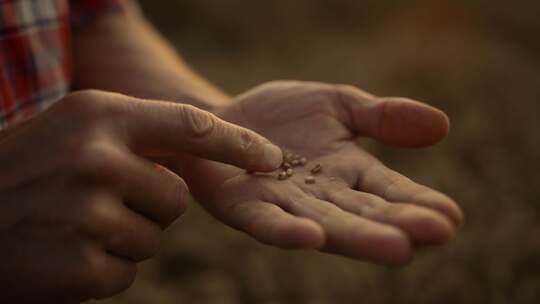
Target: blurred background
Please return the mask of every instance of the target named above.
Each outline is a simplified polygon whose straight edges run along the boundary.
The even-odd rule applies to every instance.
[[[450,194],[462,205],[468,220],[453,242],[447,246],[420,253],[410,265],[396,269],[314,252],[284,251],[259,244],[243,234],[221,225],[194,204],[180,222],[169,231],[158,259],[142,264],[138,280],[129,291],[110,300],[95,303],[220,303],[315,303],[539,303],[540,293],[540,145],[540,1],[448,0],[294,0],[251,1],[233,0],[178,0],[162,1],[140,0],[147,16],[174,44],[195,69],[231,94],[236,94],[265,81],[276,79],[300,79],[353,84],[378,95],[406,96],[427,102],[446,111],[452,120],[452,130],[448,139],[433,148],[416,150],[393,149],[377,146],[369,147],[391,167],[418,181]]]

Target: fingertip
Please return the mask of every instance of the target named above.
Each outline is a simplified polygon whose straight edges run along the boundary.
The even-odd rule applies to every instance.
[[[357,231],[359,235],[358,239],[364,240],[363,245],[357,248],[358,252],[357,253],[358,257],[363,257],[385,265],[400,266],[407,264],[412,259],[414,252],[412,245],[405,233],[395,227],[386,226],[385,229],[379,229],[377,232],[373,231],[369,232]]]
[[[388,234],[385,238],[381,240],[381,253],[380,257],[382,262],[388,265],[395,266],[401,266],[409,263],[414,255],[414,251],[412,245],[406,235],[401,231],[396,228],[394,233]]]
[[[324,245],[325,239],[325,235],[322,227],[315,222],[309,219],[300,218],[286,226],[283,226],[281,230],[278,234],[278,239],[283,240],[282,246],[280,247],[287,248],[317,249],[319,249]]]
[[[447,114],[441,110],[430,106],[426,106],[425,113],[424,115],[431,118],[431,123],[427,124],[429,128],[429,136],[426,137],[431,139],[431,141],[426,141],[426,145],[431,145],[436,143],[442,140],[448,136],[450,129],[450,120]],[[425,119],[428,120],[428,118]]]
[[[430,222],[425,223],[426,230],[429,229],[432,233],[433,238],[426,240],[429,242],[426,244],[442,245],[448,242],[456,236],[455,226],[450,222],[450,220],[443,216],[438,214],[435,214],[436,221],[435,219]]]
[[[379,119],[375,120],[376,125],[373,126],[373,136],[382,142],[391,145],[403,147],[421,147],[433,145],[446,137],[449,132],[450,124],[448,116],[442,111],[426,104],[404,98],[384,98],[373,110],[378,112]]]
[[[414,197],[415,201],[419,201],[422,202],[422,206],[427,207],[433,210],[438,212],[444,216],[449,219],[456,228],[462,226],[464,221],[465,216],[463,212],[456,202],[452,199],[446,195],[439,192],[430,191],[419,194]]]
[[[462,209],[452,200],[451,199],[452,204],[450,208],[449,206],[450,211],[447,212],[450,214],[450,218],[452,222],[456,228],[459,228],[463,226],[465,222],[465,215]]]
[[[407,207],[402,209],[402,211],[399,217],[399,224],[400,228],[407,232],[415,245],[441,245],[447,242],[455,236],[455,228],[448,218],[435,211],[428,209],[407,204],[402,205]]]
[[[304,233],[300,234],[299,239],[303,240],[305,247],[303,248],[319,249],[324,245],[325,241],[325,234],[323,228],[317,223],[312,220],[308,219],[299,219],[303,224],[305,228]]]
[[[283,161],[283,155],[282,151],[279,147],[275,145],[270,143],[265,143],[267,144],[263,144],[263,161],[264,163],[262,167],[268,171],[272,171],[276,169],[280,166]]]
[[[414,251],[411,243],[406,235],[401,230],[397,229],[391,229],[394,231],[386,234],[385,238],[381,239],[381,255],[382,261],[386,264],[394,266],[401,266],[406,264],[410,262],[414,254]]]
[[[443,127],[444,125],[443,132],[445,138],[450,132],[451,124],[449,116],[443,111],[439,109],[435,109],[438,111],[439,111],[440,115],[442,115],[443,121]]]

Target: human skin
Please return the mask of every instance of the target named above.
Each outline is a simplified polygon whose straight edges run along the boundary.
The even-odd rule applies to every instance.
[[[295,168],[294,176],[284,181],[277,180],[276,174],[247,174],[244,170],[210,161],[182,160],[174,157],[163,161],[169,168],[182,174],[203,206],[223,222],[247,233],[264,243],[286,248],[310,248],[384,264],[399,265],[406,263],[413,257],[415,248],[444,244],[452,237],[463,219],[463,214],[454,201],[445,195],[415,182],[388,168],[359,145],[358,138],[370,137],[389,145],[404,147],[419,147],[432,145],[445,137],[449,128],[447,116],[439,110],[409,99],[376,97],[351,86],[295,81],[280,81],[265,84],[237,97],[232,105],[221,109],[218,115],[225,119],[261,133],[283,148],[308,158],[309,166]],[[316,184],[305,184],[304,179],[315,164],[322,164],[323,171],[315,176]]]
[[[76,303],[88,299],[109,297],[127,288],[135,278],[137,263],[151,257],[157,252],[162,231],[184,212],[186,205],[188,189],[184,181],[175,173],[146,159],[149,156],[162,156],[186,153],[233,164],[255,171],[271,171],[281,164],[281,151],[267,140],[254,132],[223,121],[210,113],[191,106],[148,100],[142,100],[120,94],[97,91],[81,91],[65,97],[48,110],[23,123],[0,132],[0,259],[0,303]]]
[[[168,44],[139,13],[133,10],[103,17],[76,34],[74,42],[75,70],[78,88],[97,88],[140,97],[192,104],[212,112],[224,119],[257,131],[283,147],[308,157],[311,164],[321,163],[324,169],[313,186],[301,183],[306,171],[301,168],[291,180],[282,181],[261,174],[249,175],[237,168],[180,154],[170,157],[153,158],[184,178],[196,199],[217,218],[265,243],[288,248],[312,248],[378,263],[403,264],[414,255],[414,249],[427,245],[442,244],[451,238],[463,219],[463,214],[454,201],[429,187],[419,185],[386,167],[356,143],[359,137],[371,137],[385,144],[404,147],[420,147],[435,144],[446,136],[449,126],[448,118],[441,111],[410,99],[377,97],[350,86],[329,84],[294,82],[274,82],[232,98],[193,72]]]

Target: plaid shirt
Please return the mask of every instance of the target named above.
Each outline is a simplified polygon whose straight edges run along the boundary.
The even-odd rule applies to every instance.
[[[10,123],[14,123],[42,110],[62,97],[69,91],[71,82],[70,41],[70,35],[74,28],[81,26],[100,14],[113,10],[122,9],[126,0],[0,0],[0,129]]]

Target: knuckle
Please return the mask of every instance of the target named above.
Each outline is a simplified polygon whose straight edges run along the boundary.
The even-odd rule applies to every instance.
[[[337,83],[339,84],[334,84],[330,86],[329,86],[325,89],[331,90],[335,90],[343,92],[359,90],[354,86],[349,84]]]
[[[100,234],[108,229],[107,224],[109,218],[112,214],[111,210],[112,206],[113,196],[103,191],[95,191],[94,193],[88,194],[76,208],[78,209],[76,213],[78,215],[76,218],[82,230],[89,232],[95,236]]]
[[[105,100],[106,93],[96,90],[86,90],[72,93],[65,97],[56,107],[58,111],[62,113],[73,117],[77,119],[86,118],[90,117],[100,112],[100,109],[106,107],[108,103]]]
[[[104,191],[95,191],[94,193],[90,194],[86,202],[87,203],[83,203],[83,208],[86,214],[93,218],[101,218],[105,216],[109,213],[111,206],[110,207],[112,197]]]
[[[82,292],[89,296],[94,296],[98,290],[98,286],[102,285],[100,281],[104,270],[103,259],[96,250],[87,246],[83,246],[80,251],[80,259],[79,264],[77,268],[76,280],[74,283],[76,288]]]
[[[90,100],[91,102],[87,105],[91,105],[94,104],[93,100],[100,100],[103,95],[107,94],[106,92],[94,89],[86,89],[88,90],[84,90],[76,91],[66,96],[66,99],[70,100],[73,99],[75,103],[76,102],[82,102]],[[84,104],[80,104],[78,105],[82,105]]]
[[[106,120],[120,113],[122,108],[117,100],[113,100],[114,93],[112,93],[96,90],[85,90],[72,93],[63,98],[62,101],[53,106],[54,111],[65,121],[69,121],[72,126],[83,130],[90,129],[100,128]]]
[[[103,101],[98,92],[92,92],[88,93],[84,91],[79,91],[68,95],[60,101],[56,103],[42,116],[46,121],[47,125],[59,134],[66,134],[68,141],[79,141],[84,137],[95,130],[100,124],[98,123],[99,115],[92,114],[96,112],[95,108],[102,107]]]
[[[195,137],[205,137],[212,133],[217,123],[216,119],[214,115],[206,111],[201,110],[193,106],[185,105],[177,107],[180,116],[185,124],[186,131],[188,135]]]
[[[323,89],[324,93],[331,98],[336,98],[337,96],[337,101],[341,102],[350,99],[351,95],[351,94],[355,89],[355,87],[351,85],[345,84],[333,84],[328,86],[324,86]]]
[[[332,97],[336,97],[336,96],[340,99],[353,101],[359,98],[370,99],[376,98],[374,96],[364,91],[353,85],[347,84],[331,84],[333,85],[324,86],[322,89],[328,94]]]
[[[109,144],[101,142],[95,142],[83,145],[74,153],[76,154],[73,158],[73,166],[75,172],[88,177],[111,177],[115,175],[116,169],[120,161],[120,157],[113,147]]]

